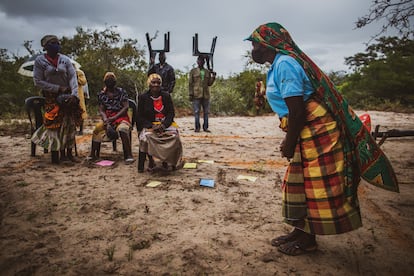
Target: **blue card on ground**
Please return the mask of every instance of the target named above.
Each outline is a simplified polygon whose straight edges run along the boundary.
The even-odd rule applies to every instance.
[[[200,186],[213,187],[214,187],[214,179],[201,179],[200,182]]]

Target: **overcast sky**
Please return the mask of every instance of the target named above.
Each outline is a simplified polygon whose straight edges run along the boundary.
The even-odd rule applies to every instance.
[[[285,27],[302,50],[306,53],[326,72],[349,69],[344,65],[344,58],[365,50],[365,43],[380,30],[381,24],[372,24],[362,29],[355,29],[355,21],[367,13],[372,1],[368,0],[212,0],[205,1],[191,0],[162,0],[154,1],[118,0],[0,0],[0,47],[20,56],[26,55],[27,52],[22,45],[25,40],[32,40],[34,50],[40,50],[40,38],[46,34],[55,34],[59,37],[63,36],[72,37],[76,32],[75,27],[80,26],[85,29],[102,30],[107,26],[115,25],[122,38],[136,38],[140,46],[147,48],[145,35],[146,31],[152,35],[159,30],[159,37],[152,43],[155,49],[163,48],[163,33],[170,32],[170,51],[167,55],[167,61],[175,68],[186,71],[194,65],[196,58],[192,56],[192,37],[198,32],[200,52],[209,52],[213,36],[218,36],[214,58],[214,70],[220,75],[226,76],[243,71],[244,61],[243,56],[251,47],[251,42],[243,41],[258,25],[269,22],[278,22]]]

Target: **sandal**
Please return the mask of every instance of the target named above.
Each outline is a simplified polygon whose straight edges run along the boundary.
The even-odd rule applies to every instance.
[[[295,228],[293,231],[286,235],[283,235],[275,238],[271,240],[271,245],[277,247],[278,247],[283,244],[294,241],[301,233],[302,231],[299,230]]]
[[[303,241],[292,241],[278,247],[278,251],[284,254],[292,256],[296,256],[309,253],[315,252],[317,249],[317,243],[314,241],[305,242]]]

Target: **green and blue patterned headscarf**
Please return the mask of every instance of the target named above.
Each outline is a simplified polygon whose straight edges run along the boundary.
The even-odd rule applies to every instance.
[[[246,40],[258,42],[263,46],[274,50],[279,53],[291,56],[301,65],[309,78],[315,91],[313,98],[325,105],[336,121],[341,130],[343,137],[343,145],[347,167],[346,178],[353,183],[358,183],[361,176],[370,183],[383,188],[394,191],[398,191],[398,183],[391,165],[386,157],[362,123],[328,77],[322,71],[295,43],[286,29],[282,25],[272,22],[258,26]],[[354,190],[358,185],[352,185]]]

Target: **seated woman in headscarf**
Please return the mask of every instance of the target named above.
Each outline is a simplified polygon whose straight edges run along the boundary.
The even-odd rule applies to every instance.
[[[118,134],[122,140],[125,162],[128,164],[134,162],[131,149],[130,132],[132,128],[131,122],[128,113],[129,104],[128,101],[128,96],[125,90],[116,86],[116,75],[112,72],[107,72],[104,77],[105,88],[98,94],[98,98],[99,112],[103,121],[97,124],[93,132],[91,153],[88,159],[95,159],[99,157],[100,145],[102,141],[110,141],[118,138]]]
[[[152,156],[162,161],[162,167],[167,170],[170,165],[174,171],[181,162],[182,154],[182,146],[178,131],[178,126],[174,121],[175,112],[172,100],[170,94],[165,92],[161,92],[161,88],[162,80],[160,75],[156,74],[152,74],[148,76],[147,84],[150,90],[138,96],[137,121],[137,129],[139,133],[139,151],[138,172],[143,172],[147,153],[149,156],[149,170],[151,171],[155,166]]]

